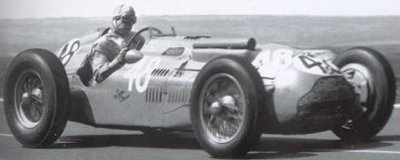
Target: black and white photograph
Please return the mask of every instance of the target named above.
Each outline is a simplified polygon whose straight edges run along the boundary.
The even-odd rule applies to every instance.
[[[397,83],[400,78],[400,0],[168,0],[0,0],[0,160],[128,160],[246,159],[315,159],[400,160],[400,88]]]

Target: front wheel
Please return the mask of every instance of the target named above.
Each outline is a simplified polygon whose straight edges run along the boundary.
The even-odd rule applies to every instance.
[[[246,154],[258,141],[261,135],[261,131],[263,111],[263,100],[260,96],[263,92],[263,86],[259,75],[251,64],[242,58],[231,56],[225,56],[210,61],[202,70],[199,74],[194,84],[194,88],[192,93],[191,108],[191,118],[196,137],[201,146],[211,155],[217,157],[236,157]]]
[[[338,57],[334,62],[341,70],[347,80],[353,87],[357,98],[355,104],[361,106],[361,114],[356,117],[348,119],[344,125],[333,129],[333,131],[337,136],[346,141],[364,141],[373,137],[381,131],[381,130],[386,124],[389,119],[392,112],[395,99],[396,87],[394,74],[388,62],[383,55],[372,49],[364,47],[358,47],[346,51],[340,55]]]
[[[54,54],[48,51],[40,49],[32,49],[24,51],[15,57],[9,68],[5,81],[4,99],[5,109],[5,115],[10,129],[16,139],[23,145],[31,147],[44,147],[49,145],[56,141],[63,131],[67,121],[67,109],[69,105],[69,86],[67,77],[65,72],[64,67]]]

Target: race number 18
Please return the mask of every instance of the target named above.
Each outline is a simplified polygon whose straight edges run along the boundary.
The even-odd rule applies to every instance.
[[[151,76],[151,72],[160,65],[161,60],[160,57],[155,57],[151,58],[149,57],[145,57],[124,74],[124,78],[128,79],[128,91],[132,91],[134,82],[135,82],[135,86],[136,90],[140,93],[143,93],[148,87],[150,80]]]

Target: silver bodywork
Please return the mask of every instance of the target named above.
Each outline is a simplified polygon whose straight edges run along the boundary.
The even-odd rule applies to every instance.
[[[257,45],[254,49],[248,46],[253,39],[216,39],[198,36],[166,36],[154,37],[146,42],[140,52],[144,53],[144,58],[133,64],[127,64],[122,68],[114,73],[103,82],[93,87],[88,87],[83,84],[77,72],[84,58],[88,53],[92,44],[98,36],[99,33],[72,40],[61,48],[59,52],[60,58],[64,50],[69,50],[74,52],[71,57],[62,60],[68,74],[71,91],[72,101],[70,116],[71,120],[99,127],[136,129],[147,128],[155,128],[185,130],[190,130],[190,99],[195,97],[190,97],[194,83],[201,69],[211,60],[223,55],[233,55],[242,57],[248,60],[257,70],[264,84],[265,89],[266,97],[267,119],[265,133],[310,133],[328,129],[342,120],[345,114],[341,112],[336,115],[336,110],[343,109],[348,102],[352,100],[350,86],[346,83],[340,71],[332,64],[335,54],[327,50],[300,50],[280,45],[273,44]],[[332,105],[326,105],[332,109],[320,116],[311,115],[314,119],[303,120],[302,115],[299,110],[301,99],[306,97],[316,86],[317,81],[321,81],[321,87],[331,87],[339,84],[345,87],[332,91],[328,90],[324,91],[327,97],[334,97],[326,101],[322,101],[315,104],[328,104],[334,101],[344,102]],[[307,124],[315,126],[310,128],[304,128],[301,124]],[[337,98],[337,94],[343,94],[350,96]],[[78,41],[77,49],[70,45]],[[308,123],[312,121],[318,121],[324,119],[318,123]]]

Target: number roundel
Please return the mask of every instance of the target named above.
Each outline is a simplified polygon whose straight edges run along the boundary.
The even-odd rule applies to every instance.
[[[72,40],[63,45],[63,46],[60,50],[58,54],[58,57],[64,66],[68,63],[74,54],[78,51],[79,51],[80,47],[80,41],[77,39],[73,39],[75,40]]]

